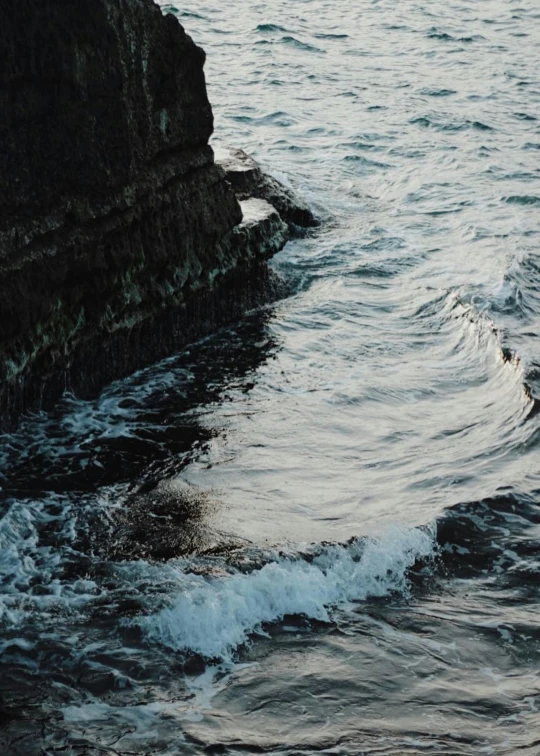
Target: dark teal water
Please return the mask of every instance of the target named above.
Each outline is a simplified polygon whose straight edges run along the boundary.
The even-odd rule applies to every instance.
[[[53,416],[30,418],[18,434],[2,439],[0,503],[1,741],[7,754],[333,754],[539,755],[540,751],[540,455],[539,451],[540,327],[540,10],[534,0],[484,0],[461,2],[275,0],[270,3],[161,3],[207,51],[207,83],[216,118],[215,141],[241,146],[309,201],[323,222],[317,232],[289,243],[272,264],[291,286],[291,296],[205,341],[106,390],[98,402],[84,403],[69,397]]]

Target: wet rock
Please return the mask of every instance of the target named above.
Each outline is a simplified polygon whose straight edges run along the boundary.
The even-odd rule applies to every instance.
[[[168,559],[204,548],[211,537],[204,525],[209,512],[213,509],[212,499],[207,493],[191,487],[180,479],[160,481],[147,490],[143,487],[129,498],[119,514],[119,521],[112,546],[110,550],[116,558],[137,558]]]
[[[177,477],[142,486],[130,495],[118,512],[118,520],[113,536],[102,543],[107,556],[116,559],[139,559],[166,560],[186,555],[203,554],[231,549],[238,545],[235,540],[212,530],[212,516],[218,503],[209,492],[190,485]]]
[[[320,224],[306,203],[296,196],[294,192],[276,179],[264,173],[256,161],[241,149],[218,144],[214,146],[215,161],[222,167],[239,200],[243,200],[252,197],[264,200],[276,208],[280,215],[294,231],[298,227],[314,227]]]
[[[287,222],[300,222],[309,215],[276,190],[261,194],[259,172],[254,197],[273,198],[273,208],[243,193],[241,205],[207,143],[214,125],[203,73],[204,55],[173,16],[164,16],[152,0],[84,0],[75,4],[57,0],[10,0],[0,5],[0,426],[10,426],[24,410],[51,406],[66,388],[84,397],[95,395],[105,384],[176,350],[237,316],[271,290],[264,262],[285,244],[288,232],[275,207]]]

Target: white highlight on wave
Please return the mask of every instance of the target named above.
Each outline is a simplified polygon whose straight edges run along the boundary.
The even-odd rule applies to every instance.
[[[417,560],[430,558],[435,552],[435,535],[418,529],[393,527],[378,538],[325,547],[312,560],[278,557],[258,570],[248,573],[210,579],[195,575],[186,575],[181,592],[173,604],[155,614],[130,621],[139,625],[148,640],[157,642],[176,651],[191,651],[208,658],[229,659],[236,648],[248,641],[250,634],[259,632],[264,624],[280,620],[286,615],[302,615],[320,621],[330,621],[329,609],[353,601],[360,601],[372,597],[382,597],[394,593],[407,594],[409,587],[407,572]]]
[[[63,579],[63,566],[65,559],[73,553],[72,545],[76,540],[77,513],[67,498],[60,495],[49,494],[46,500],[15,499],[8,504],[0,518],[0,625],[16,626],[39,613],[42,617],[51,612],[53,617],[59,609],[73,609],[84,606],[98,594],[98,587],[93,581],[82,578],[71,580]],[[43,532],[48,529],[53,530],[55,534],[54,541],[43,542]]]

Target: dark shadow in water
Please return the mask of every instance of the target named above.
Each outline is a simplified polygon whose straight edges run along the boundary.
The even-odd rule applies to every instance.
[[[254,385],[250,378],[261,364],[272,357],[278,346],[266,327],[274,311],[270,308],[254,312],[235,325],[185,349],[177,356],[163,361],[107,388],[97,400],[83,402],[67,396],[54,412],[26,420],[20,431],[2,438],[4,460],[0,468],[3,490],[14,496],[46,493],[91,492],[101,487],[136,481],[137,487],[178,473],[211,438],[213,433],[198,423],[195,411],[197,407],[222,401],[223,392],[232,387],[247,391]]]
[[[215,548],[217,540],[203,522],[217,504],[212,496],[179,481],[182,470],[205,449],[211,438],[223,431],[209,428],[199,421],[198,410],[226,401],[229,388],[248,392],[253,385],[253,376],[261,364],[271,358],[279,346],[267,327],[274,310],[268,308],[255,311],[233,326],[189,347],[180,353],[107,388],[95,402],[82,402],[67,396],[55,412],[26,423],[15,435],[5,437],[5,455],[2,467],[5,508],[14,500],[46,498],[52,494],[66,498],[82,511],[81,502],[107,489],[121,504],[114,515],[115,523],[103,522],[99,508],[86,507],[84,528],[80,528],[78,551],[115,559],[132,558],[164,559]]]
[[[206,428],[197,415],[215,403],[226,401],[228,389],[250,391],[256,370],[279,349],[267,326],[274,313],[271,307],[250,313],[241,321],[188,348],[181,353],[106,389],[95,402],[82,402],[67,396],[54,412],[27,420],[17,432],[2,438],[0,522],[14,506],[23,510],[37,500],[44,503],[44,517],[39,521],[36,550],[50,545],[64,555],[54,577],[71,586],[79,580],[94,580],[107,591],[106,601],[85,616],[68,618],[61,611],[53,633],[49,621],[42,625],[37,609],[34,623],[30,616],[23,627],[4,632],[0,665],[0,753],[23,754],[45,753],[45,743],[70,753],[116,753],[100,746],[94,752],[91,741],[65,743],[61,715],[54,713],[62,706],[90,694],[104,700],[114,694],[115,705],[135,699],[128,689],[123,694],[117,690],[117,676],[148,687],[163,674],[173,695],[186,696],[181,674],[183,667],[161,651],[129,654],[116,636],[119,617],[140,610],[138,591],[147,592],[143,584],[133,586],[132,596],[117,584],[111,565],[123,560],[163,560],[186,553],[199,553],[216,549],[217,538],[207,520],[219,504],[212,495],[183,483],[178,475],[205,447],[215,432]],[[76,541],[63,543],[61,507],[78,508]],[[105,490],[118,498],[119,505],[107,523],[96,501]],[[50,578],[22,589],[21,599],[50,591]],[[95,640],[97,651],[76,653],[73,638],[84,647]],[[7,592],[13,577],[4,574]],[[111,740],[119,731],[113,723]],[[222,548],[227,538],[218,534]]]

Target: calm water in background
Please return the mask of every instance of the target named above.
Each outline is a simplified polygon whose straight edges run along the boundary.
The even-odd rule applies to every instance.
[[[223,4],[194,2],[163,5],[207,51],[206,77],[216,119],[215,140],[241,146],[308,200],[324,222],[315,234],[290,242],[272,264],[291,284],[293,295],[182,353],[109,388],[96,403],[67,400],[54,416],[30,419],[17,435],[4,438],[1,452],[0,597],[4,753],[89,753],[456,754],[540,754],[540,450],[540,355],[538,338],[540,319],[540,10],[534,0],[329,2],[318,0]],[[157,552],[147,538],[179,527],[183,535],[174,554]]]

